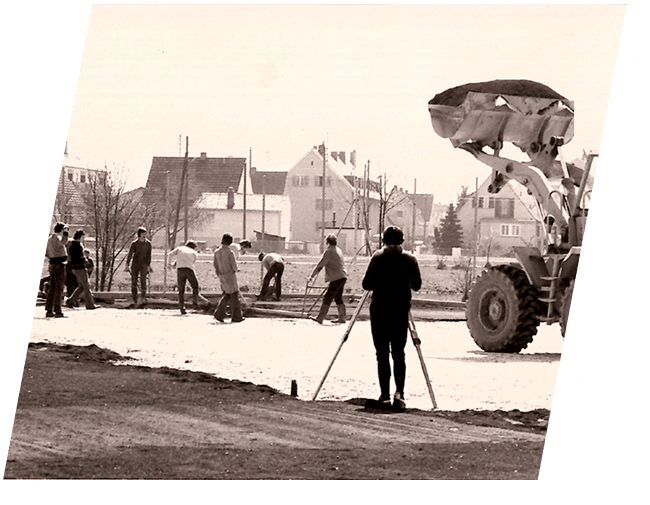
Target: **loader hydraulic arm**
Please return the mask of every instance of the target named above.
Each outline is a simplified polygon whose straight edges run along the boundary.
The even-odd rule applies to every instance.
[[[570,215],[569,210],[555,200],[553,196],[558,190],[552,187],[547,178],[541,170],[528,164],[486,153],[481,148],[477,143],[467,142],[457,146],[470,153],[483,163],[491,167],[493,172],[492,181],[488,188],[488,192],[495,194],[499,192],[509,179],[515,180],[527,188],[529,192],[555,221],[559,227],[567,227]],[[573,187],[568,189],[569,193],[574,191]]]

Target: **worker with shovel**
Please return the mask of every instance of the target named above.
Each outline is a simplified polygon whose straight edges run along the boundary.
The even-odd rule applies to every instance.
[[[379,401],[386,404],[391,403],[390,390],[391,369],[389,356],[392,356],[395,387],[393,406],[400,410],[405,409],[404,392],[406,368],[405,351],[409,328],[409,316],[411,301],[411,290],[418,291],[422,283],[418,262],[415,256],[403,250],[401,245],[405,239],[400,227],[390,226],[383,233],[384,247],[373,254],[362,282],[363,290],[372,291],[370,309],[371,331],[376,352],[379,382],[381,394]]]

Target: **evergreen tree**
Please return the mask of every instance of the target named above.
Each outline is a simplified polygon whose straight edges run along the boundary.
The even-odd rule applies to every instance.
[[[445,216],[441,224],[436,230],[434,242],[434,247],[439,250],[441,254],[450,254],[453,247],[462,247],[462,228],[453,203],[450,203]]]

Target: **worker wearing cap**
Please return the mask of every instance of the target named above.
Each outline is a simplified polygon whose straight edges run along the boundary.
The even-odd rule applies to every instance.
[[[260,300],[264,299],[267,293],[271,279],[275,278],[275,289],[276,293],[274,298],[277,302],[281,300],[281,281],[285,266],[284,260],[282,256],[276,253],[267,253],[261,252],[258,257],[267,272],[264,278],[260,293],[257,298]]]
[[[370,309],[371,331],[376,352],[379,382],[381,394],[379,401],[390,404],[390,387],[391,369],[389,357],[392,356],[394,377],[396,391],[393,400],[393,406],[400,409],[405,409],[404,394],[406,367],[404,352],[408,334],[408,324],[411,301],[411,290],[418,291],[422,283],[418,262],[415,256],[403,250],[401,245],[404,241],[402,229],[390,225],[383,233],[384,247],[373,254],[362,282],[363,290],[372,291]]]

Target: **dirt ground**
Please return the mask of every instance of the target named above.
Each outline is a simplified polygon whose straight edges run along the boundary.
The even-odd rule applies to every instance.
[[[28,349],[4,479],[216,479],[245,480],[408,479],[536,479],[539,471],[549,414],[548,410],[520,411],[425,411],[410,409],[400,413],[366,406],[366,399],[356,398],[344,402],[302,401],[265,386],[218,378],[206,373],[139,366],[118,366],[111,364],[124,358],[94,345],[80,346],[31,343]]]

